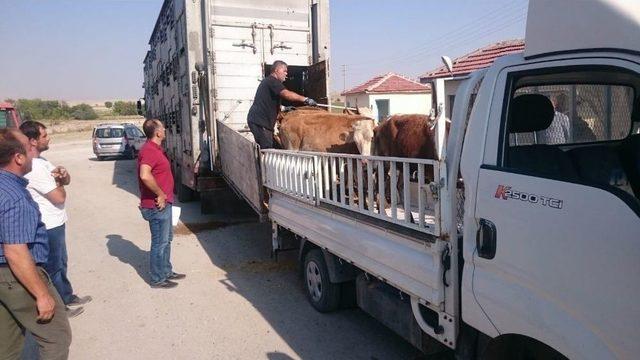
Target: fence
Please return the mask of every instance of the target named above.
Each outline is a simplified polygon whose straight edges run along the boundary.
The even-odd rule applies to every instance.
[[[366,156],[345,154],[316,153],[275,150],[262,150],[263,183],[267,187],[313,205],[327,204],[353,211],[415,230],[439,236],[439,218],[440,214],[439,189],[432,179],[439,179],[438,164],[433,160]]]

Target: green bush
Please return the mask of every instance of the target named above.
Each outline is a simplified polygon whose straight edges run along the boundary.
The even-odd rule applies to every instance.
[[[84,120],[91,120],[99,118],[97,114],[92,107],[86,104],[81,104],[71,107],[71,116],[73,119]]]
[[[27,99],[20,99],[15,102],[17,108],[20,112],[25,120],[59,119],[65,119],[70,117],[69,108],[64,102],[55,100]]]
[[[49,120],[63,120],[73,118],[73,119],[90,120],[97,119],[98,115],[90,105],[86,104],[81,104],[71,107],[70,107],[63,101],[35,99],[18,99],[15,103],[16,107],[21,114],[24,120],[32,120],[36,121],[45,119]]]
[[[137,108],[135,103],[133,102],[117,101],[113,104],[113,112],[117,115],[137,115]]]
[[[105,102],[104,104],[107,109],[111,109],[113,106],[113,102],[109,101]]]

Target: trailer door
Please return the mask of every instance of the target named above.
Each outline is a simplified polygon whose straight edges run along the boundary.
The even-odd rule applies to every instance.
[[[303,91],[304,89],[304,95],[314,99],[320,103],[328,104],[328,76],[327,61],[322,61],[308,67],[304,80]]]
[[[243,128],[246,123],[246,116],[258,85],[262,78],[263,50],[262,36],[263,30],[256,25],[244,23],[236,24],[219,15],[214,15],[212,25],[213,40],[212,49],[212,71],[214,79],[211,92],[216,119],[225,123],[237,130]],[[222,9],[216,8],[217,12]]]

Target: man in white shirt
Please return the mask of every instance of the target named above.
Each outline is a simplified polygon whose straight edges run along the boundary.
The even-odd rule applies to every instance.
[[[32,171],[24,176],[29,182],[27,187],[32,197],[38,205],[47,231],[49,246],[49,255],[45,268],[67,308],[67,313],[69,317],[77,316],[85,310],[80,306],[92,300],[90,296],[79,297],[73,293],[73,289],[67,276],[67,253],[65,235],[65,226],[67,219],[65,208],[66,195],[65,186],[70,183],[70,175],[64,167],[54,165],[41,156],[42,152],[48,150],[50,140],[45,126],[41,123],[33,121],[26,121],[20,126],[20,130],[27,136],[30,142],[36,148],[36,154],[33,160]]]

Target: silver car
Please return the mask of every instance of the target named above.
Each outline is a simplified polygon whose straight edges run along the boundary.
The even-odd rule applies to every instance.
[[[98,160],[102,160],[106,157],[111,156],[122,156],[131,159],[135,158],[141,147],[146,142],[146,138],[143,132],[133,124],[126,123],[120,124],[100,124],[94,128],[92,137],[93,151]]]

